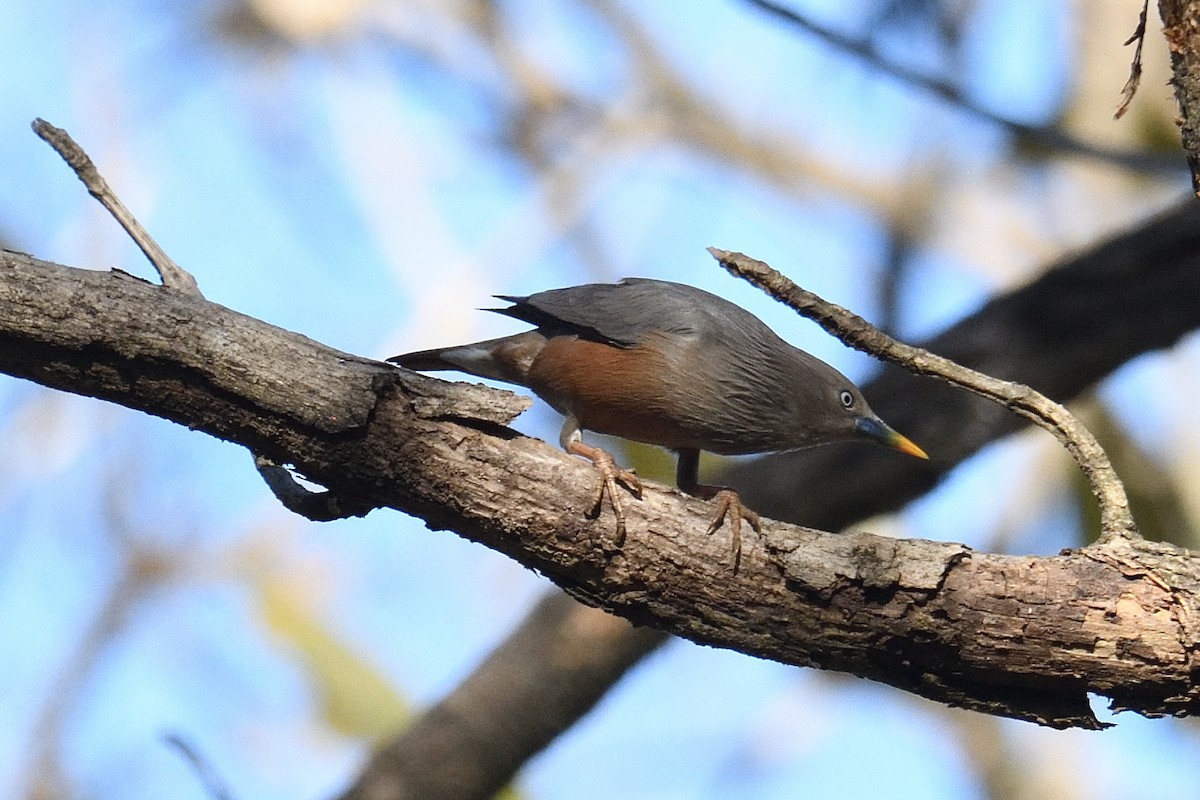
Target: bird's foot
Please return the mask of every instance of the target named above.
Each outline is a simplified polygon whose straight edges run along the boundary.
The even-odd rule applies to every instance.
[[[642,487],[640,480],[634,472],[617,467],[611,455],[603,449],[585,444],[579,441],[569,442],[567,451],[590,460],[597,469],[598,477],[590,509],[587,513],[588,518],[595,518],[600,514],[606,494],[616,520],[616,547],[623,547],[626,534],[626,523],[618,483],[622,485],[637,498],[641,499]]]
[[[755,532],[760,532],[760,516],[742,503],[736,491],[727,487],[699,485],[691,493],[701,498],[713,500],[717,505],[717,512],[707,530],[709,536],[720,528],[728,516],[730,522],[731,538],[731,546],[734,563],[734,573],[736,574],[740,566],[742,548],[741,531],[743,518]]]

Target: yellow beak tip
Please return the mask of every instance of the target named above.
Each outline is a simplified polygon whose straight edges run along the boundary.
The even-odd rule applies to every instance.
[[[904,436],[897,434],[897,438],[891,443],[894,448],[909,455],[925,460],[929,459],[928,455],[921,448]]]

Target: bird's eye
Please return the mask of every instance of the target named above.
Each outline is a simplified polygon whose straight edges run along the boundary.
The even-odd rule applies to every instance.
[[[844,408],[849,409],[853,407],[855,400],[851,392],[847,390],[842,390],[839,394],[840,401]]]

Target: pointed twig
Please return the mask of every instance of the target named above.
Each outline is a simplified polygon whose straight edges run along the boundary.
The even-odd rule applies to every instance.
[[[1142,73],[1142,54],[1146,31],[1148,8],[1148,0],[1144,0],[1138,23],[1133,34],[1124,44],[1125,46],[1137,42],[1130,68],[1130,75],[1121,92],[1121,101],[1114,114],[1114,119],[1120,119],[1127,111],[1139,85]]]
[[[73,170],[88,190],[118,222],[141,249],[161,277],[163,286],[197,297],[203,296],[194,277],[176,264],[123,204],[101,175],[91,159],[66,131],[38,118],[31,124],[35,133],[52,147]],[[286,508],[311,520],[324,521],[364,515],[378,505],[372,502],[355,498],[343,498],[331,492],[312,492],[299,484],[287,469],[258,454],[254,454],[256,467],[267,485]]]
[[[164,287],[202,297],[195,278],[172,260],[124,205],[103,178],[88,155],[65,131],[39,118],[32,123],[33,131],[55,150],[74,171],[93,197],[97,199],[124,229],[144,253],[160,276]]]
[[[801,288],[765,263],[741,254],[709,247],[709,251],[728,272],[744,279],[813,321],[847,345],[881,359],[895,363],[917,374],[933,376],[997,402],[1054,434],[1064,445],[1084,472],[1099,503],[1101,520],[1100,544],[1119,539],[1133,540],[1141,538],[1133,521],[1125,491],[1106,454],[1091,432],[1064,407],[1025,385],[993,378],[920,348],[899,342],[851,312]]]

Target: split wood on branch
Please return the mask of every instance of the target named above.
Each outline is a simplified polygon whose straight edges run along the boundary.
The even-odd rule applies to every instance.
[[[740,572],[732,576],[723,544],[704,534],[711,511],[707,503],[649,484],[642,501],[630,504],[628,540],[615,557],[600,545],[613,520],[583,517],[593,482],[590,466],[504,427],[529,402],[511,393],[439,381],[340,352],[211,303],[116,274],[73,269],[0,250],[0,370],[57,388],[111,400],[231,440],[296,468],[329,488],[418,515],[434,528],[450,528],[542,572],[580,600],[690,639],[788,663],[841,670],[888,683],[943,702],[1058,726],[1098,727],[1086,695],[1093,691],[1146,715],[1200,712],[1200,692],[1191,655],[1199,643],[1191,624],[1200,587],[1200,561],[1185,550],[1134,542],[1122,558],[1104,562],[1081,552],[1043,559],[982,554],[958,544],[890,540],[863,533],[837,536],[767,521],[762,539],[748,543]]]

